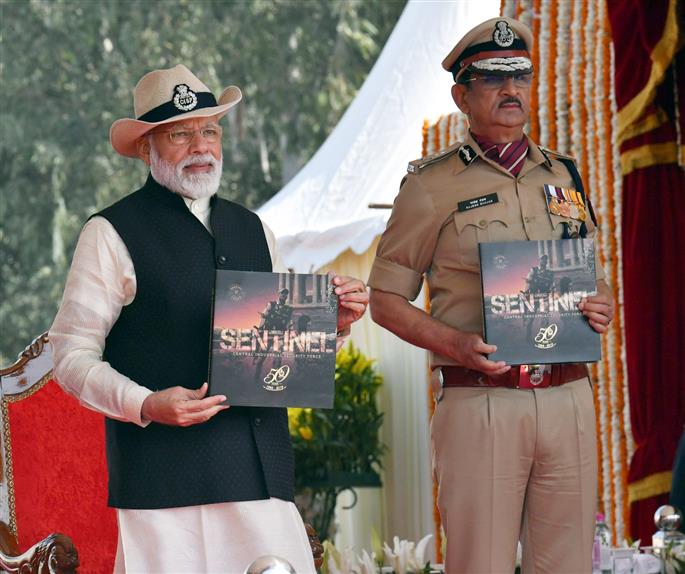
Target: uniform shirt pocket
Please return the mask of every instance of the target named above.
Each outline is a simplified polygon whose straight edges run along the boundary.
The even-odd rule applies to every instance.
[[[485,208],[478,208],[462,212],[455,211],[453,217],[457,235],[457,251],[461,262],[466,265],[479,267],[478,243],[485,242],[494,242],[511,240],[509,227],[510,223],[503,203]]]

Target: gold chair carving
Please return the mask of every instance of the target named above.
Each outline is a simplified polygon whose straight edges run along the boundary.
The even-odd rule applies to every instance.
[[[71,540],[68,536],[58,533],[51,534],[43,540],[34,545],[25,552],[20,554],[14,535],[5,523],[0,522],[0,568],[7,573],[28,574],[77,574],[79,563],[78,553]]]

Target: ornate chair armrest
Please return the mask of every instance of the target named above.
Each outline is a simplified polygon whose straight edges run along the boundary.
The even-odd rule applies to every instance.
[[[305,528],[308,536],[311,549],[316,569],[319,570],[323,563],[323,558],[324,550],[322,545],[314,528],[309,523],[305,523]]]
[[[12,555],[16,550],[16,543],[8,529],[4,532],[0,528],[0,536],[3,540],[0,544],[0,568],[8,573],[29,574],[77,574],[77,569],[79,565],[78,553],[71,540],[68,536],[58,533],[52,534],[36,544],[22,554],[16,556]],[[7,538],[8,532],[11,539]]]

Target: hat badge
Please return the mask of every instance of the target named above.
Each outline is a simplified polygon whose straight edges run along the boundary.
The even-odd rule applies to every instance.
[[[192,110],[197,106],[197,96],[186,84],[180,84],[175,86],[174,90],[175,94],[173,98],[173,104],[178,109],[185,112]]]
[[[495,25],[495,29],[493,33],[493,40],[498,46],[503,47],[508,47],[512,45],[514,41],[515,37],[514,33],[507,22],[502,20],[503,21],[498,21]]]

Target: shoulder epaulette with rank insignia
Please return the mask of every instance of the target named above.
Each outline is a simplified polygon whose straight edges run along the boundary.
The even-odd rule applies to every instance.
[[[420,170],[424,168],[448,157],[459,151],[461,143],[457,143],[441,151],[410,162],[408,163],[407,172],[413,174],[418,174]]]
[[[550,156],[554,158],[559,160],[564,159],[569,160],[575,163],[576,159],[572,156],[538,145],[540,151],[547,160],[547,163],[551,165]]]
[[[466,166],[470,165],[476,158],[477,154],[471,146],[467,144],[464,144],[459,147],[458,152],[459,157],[463,161]]]

